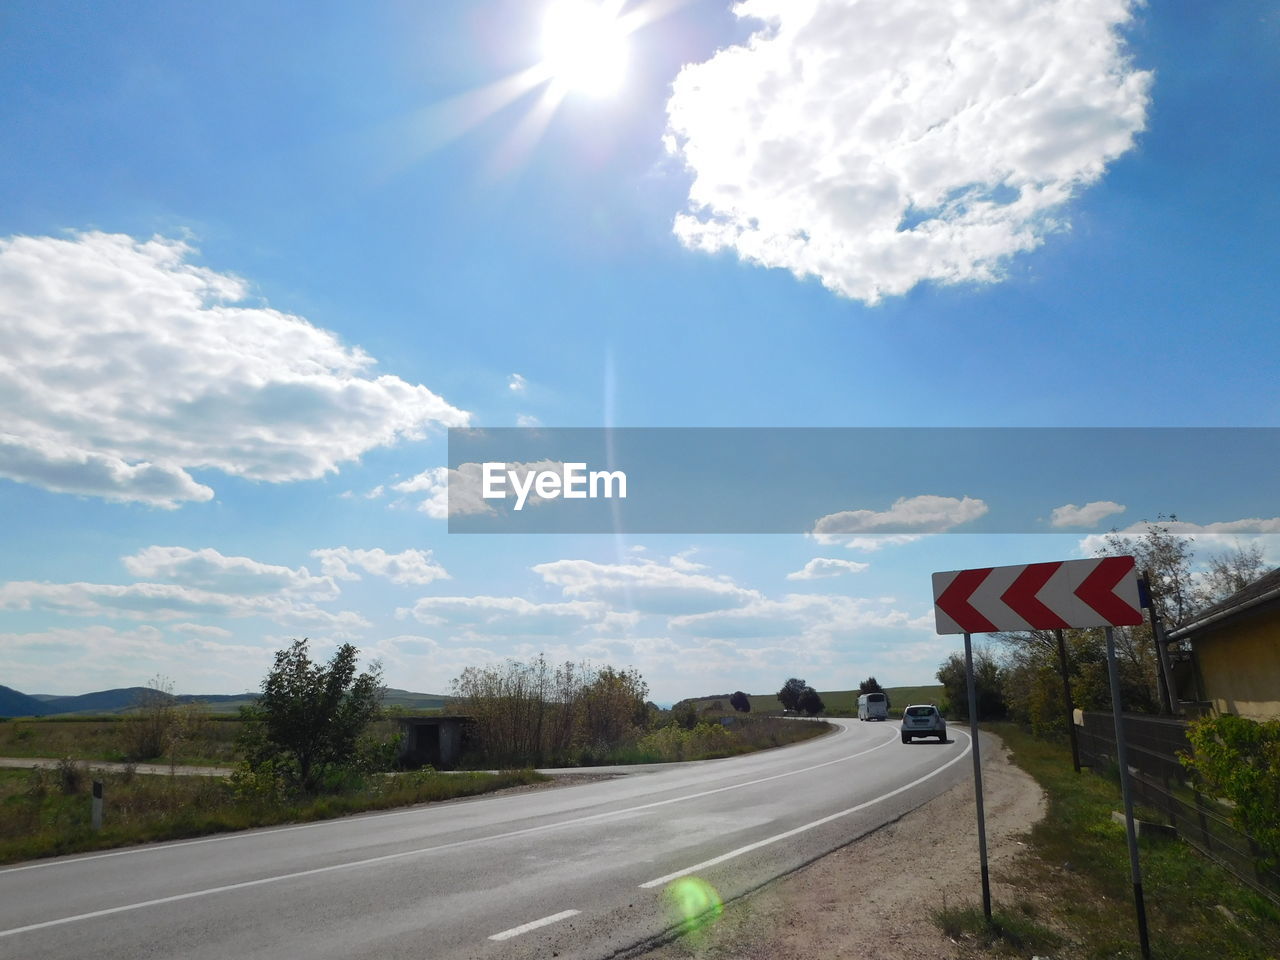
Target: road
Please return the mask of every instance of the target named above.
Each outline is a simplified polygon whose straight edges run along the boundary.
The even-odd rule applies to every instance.
[[[565,787],[36,862],[0,869],[0,958],[183,958],[217,960],[232,958],[367,958],[612,957],[664,934],[682,922],[674,894],[684,877],[696,877],[727,902],[903,814],[971,775],[968,734],[953,728],[950,743],[900,744],[896,724],[835,720],[835,733],[784,748]],[[879,882],[872,864],[865,876],[850,876],[850,884]],[[965,824],[938,824],[938,830],[973,829]]]

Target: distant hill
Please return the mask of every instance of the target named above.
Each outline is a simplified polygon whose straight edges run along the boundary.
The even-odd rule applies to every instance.
[[[37,699],[5,686],[0,686],[0,716],[9,717],[42,716],[50,712],[47,704]]]
[[[135,708],[142,697],[154,691],[147,687],[132,687],[98,691],[75,696],[29,695],[0,685],[0,717],[83,715],[105,715],[123,713]],[[383,704],[413,710],[443,709],[449,698],[441,694],[419,693],[389,687]],[[235,694],[184,694],[173,697],[176,703],[200,702],[208,705],[217,713],[235,713],[242,706],[251,704],[258,696],[254,693]]]

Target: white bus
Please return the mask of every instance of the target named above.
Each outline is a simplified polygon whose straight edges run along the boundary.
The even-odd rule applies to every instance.
[[[879,692],[860,695],[858,702],[858,714],[859,720],[888,720],[888,702],[886,694]]]

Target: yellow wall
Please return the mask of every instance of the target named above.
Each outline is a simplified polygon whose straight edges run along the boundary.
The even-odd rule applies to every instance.
[[[1209,632],[1193,642],[1208,697],[1220,713],[1232,713],[1255,720],[1280,719],[1280,611],[1268,611]]]

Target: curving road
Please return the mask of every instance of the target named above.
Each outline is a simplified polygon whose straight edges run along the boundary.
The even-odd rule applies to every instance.
[[[148,958],[342,958],[610,957],[658,937],[681,922],[673,893],[687,876],[706,881],[726,902],[905,813],[971,775],[969,736],[955,729],[950,743],[899,743],[897,724],[835,720],[835,733],[788,747],[735,758],[647,770],[615,779],[564,787],[37,862],[0,869],[0,958]]]

